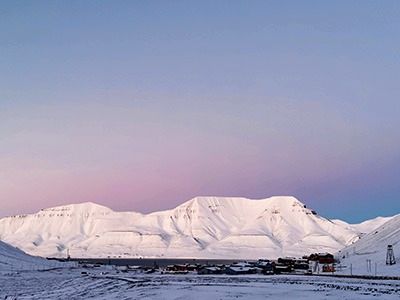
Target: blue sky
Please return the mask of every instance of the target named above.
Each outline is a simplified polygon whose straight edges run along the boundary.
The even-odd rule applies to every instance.
[[[398,81],[400,77],[400,4],[396,1],[207,1],[4,1],[0,11],[0,204],[0,215],[35,211],[43,207],[75,202],[93,201],[121,210],[150,211],[172,207],[196,195],[244,196],[258,198],[274,195],[294,195],[326,216],[358,221],[375,216],[399,213],[400,127],[400,93]]]

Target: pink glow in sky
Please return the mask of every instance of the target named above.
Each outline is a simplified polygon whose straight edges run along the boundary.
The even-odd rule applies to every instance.
[[[343,177],[360,176],[373,163],[370,158],[379,159],[383,165],[393,154],[389,151],[395,146],[396,140],[380,137],[381,145],[386,145],[387,151],[375,147],[369,140],[376,138],[374,132],[367,132],[361,124],[349,124],[334,111],[327,110],[316,103],[304,103],[303,110],[293,110],[291,102],[272,105],[259,103],[257,107],[271,113],[265,121],[262,113],[255,118],[239,118],[230,112],[215,112],[208,110],[189,112],[178,106],[176,110],[167,115],[155,111],[152,105],[125,102],[123,106],[107,103],[80,102],[74,103],[9,106],[2,117],[2,172],[0,178],[0,198],[7,200],[2,203],[2,213],[32,212],[40,208],[69,203],[91,201],[104,204],[118,210],[135,210],[146,212],[173,207],[197,195],[207,195],[244,196],[260,198],[278,194],[307,194],[306,189],[339,182]],[[248,113],[253,108],[246,108],[242,113]],[[312,124],[320,124],[318,129]],[[287,121],[281,120],[283,114]]]

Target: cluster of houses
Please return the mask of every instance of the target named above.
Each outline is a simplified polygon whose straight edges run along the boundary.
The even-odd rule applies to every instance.
[[[273,274],[273,263],[267,260],[260,260],[256,262],[239,262],[228,265],[206,266],[200,266],[196,272],[201,275],[208,274],[226,274],[231,275],[254,274]]]
[[[217,275],[222,274],[233,275],[256,274],[311,274],[331,272],[331,273],[335,271],[335,260],[333,255],[328,253],[317,253],[300,259],[288,257],[284,258],[280,258],[274,261],[262,259],[251,262],[238,262],[230,264],[219,264],[215,265],[203,264],[179,264],[169,265],[164,268],[159,268],[158,266],[150,267],[127,266],[117,268],[122,272],[136,272],[151,273],[158,272],[162,274],[183,274],[196,273],[200,275]]]

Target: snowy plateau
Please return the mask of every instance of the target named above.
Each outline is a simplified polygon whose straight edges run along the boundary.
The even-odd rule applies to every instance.
[[[91,203],[76,204],[44,209],[35,214],[14,216],[0,219],[0,239],[32,255],[47,257],[66,257],[68,253],[71,257],[86,258],[90,257],[171,258],[213,258],[236,259],[255,259],[263,257],[271,259],[286,256],[299,257],[317,252],[328,252],[333,253],[352,244],[390,219],[391,218],[379,218],[355,225],[338,220],[329,220],[319,215],[294,197],[275,197],[259,200],[252,200],[244,198],[197,197],[171,210],[144,214],[133,212],[116,212],[106,207]]]

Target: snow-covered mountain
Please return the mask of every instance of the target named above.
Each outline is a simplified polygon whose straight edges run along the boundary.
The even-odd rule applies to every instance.
[[[197,197],[171,210],[152,213],[146,215],[133,212],[115,212],[106,207],[91,203],[69,205],[41,210],[36,214],[8,217],[0,219],[0,239],[20,248],[28,253],[41,256],[62,257],[67,256],[67,249],[72,257],[182,257],[205,258],[257,258],[262,257],[275,258],[281,256],[297,256],[322,251],[335,252],[359,239],[361,232],[351,226],[331,221],[318,215],[294,197],[273,197],[261,200],[252,200],[244,198]]]
[[[386,222],[361,238],[361,239],[339,251],[337,255],[343,265],[347,266],[346,272],[350,272],[348,267],[351,265],[353,274],[375,274],[375,263],[376,265],[378,275],[389,275],[393,274],[398,275],[400,274],[400,214],[391,218]],[[387,266],[386,263],[387,245],[392,245],[394,249],[394,253],[397,261],[397,265]],[[367,267],[367,260],[369,260],[370,268]]]
[[[344,221],[336,219],[331,221],[337,224],[359,232],[363,234],[367,234],[373,231],[384,224],[385,223],[392,219],[394,217],[376,217],[376,218],[368,220],[365,221],[358,224],[350,224]]]

